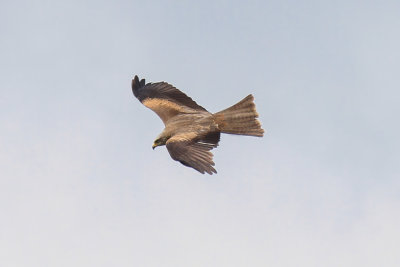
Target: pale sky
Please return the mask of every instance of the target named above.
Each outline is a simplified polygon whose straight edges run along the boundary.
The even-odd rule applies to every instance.
[[[1,0],[0,8],[0,265],[5,267],[48,266],[291,266],[400,266],[400,127],[398,122],[400,97],[400,1],[45,1],[21,1]],[[183,91],[211,112],[221,111],[252,92],[266,135],[262,138],[223,135],[219,147],[213,150],[218,175],[203,175],[172,160],[164,146],[151,150],[152,141],[164,129],[161,120],[133,97],[129,83],[135,74],[152,82],[167,81]]]

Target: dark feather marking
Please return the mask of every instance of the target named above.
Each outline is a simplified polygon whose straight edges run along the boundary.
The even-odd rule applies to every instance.
[[[202,137],[196,141],[209,145],[213,148],[217,147],[220,140],[220,132],[218,131],[214,131],[216,132],[211,132],[207,133],[204,137]]]
[[[186,106],[193,109],[207,111],[207,110],[199,105],[187,95],[168,83],[164,82],[153,83],[149,83],[145,84],[145,79],[140,80],[136,75],[132,81],[132,90],[135,97],[139,99],[140,102],[147,98],[152,98],[163,99],[168,100],[177,104]]]

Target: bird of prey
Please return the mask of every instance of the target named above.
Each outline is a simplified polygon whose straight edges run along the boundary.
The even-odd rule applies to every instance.
[[[152,148],[165,145],[172,159],[180,162],[184,165],[193,168],[203,174],[205,173],[212,174],[218,172],[214,169],[213,154],[209,151],[218,146],[221,132],[222,133],[262,137],[264,132],[259,121],[257,120],[258,114],[255,109],[254,98],[251,94],[236,104],[226,109],[216,113],[211,113],[194,101],[184,93],[166,82],[146,83],[144,78],[140,80],[136,75],[132,81],[132,90],[135,97],[143,104],[155,112],[161,119],[165,126],[164,130],[159,135],[154,142]]]

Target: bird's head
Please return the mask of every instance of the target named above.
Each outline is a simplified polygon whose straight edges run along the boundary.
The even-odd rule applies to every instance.
[[[166,137],[160,136],[162,137],[158,137],[154,142],[152,146],[153,151],[155,148],[156,147],[165,145],[167,140],[169,139]]]

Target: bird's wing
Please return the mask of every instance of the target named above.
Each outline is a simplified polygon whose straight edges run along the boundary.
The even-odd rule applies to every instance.
[[[205,172],[209,174],[216,173],[218,172],[212,167],[216,164],[213,161],[213,154],[209,151],[217,146],[220,138],[220,132],[214,132],[210,133],[203,137],[199,138],[197,134],[192,132],[190,133],[180,134],[172,137],[166,142],[166,146],[170,154],[171,158],[182,163],[184,165],[195,169],[203,174],[204,174]]]
[[[154,111],[162,120],[164,124],[172,117],[181,113],[183,113],[189,109],[195,110],[208,111],[202,107],[185,94],[173,86],[165,82],[149,83],[145,84],[145,79],[140,80],[136,75],[132,81],[132,90],[135,97],[143,104],[147,107]]]

